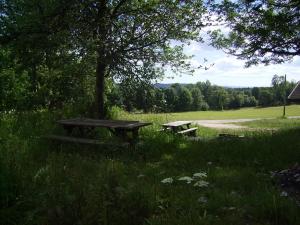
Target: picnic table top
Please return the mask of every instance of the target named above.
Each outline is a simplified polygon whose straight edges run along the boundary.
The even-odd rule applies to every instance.
[[[139,128],[141,127],[150,125],[153,123],[135,121],[117,120],[102,120],[98,119],[82,118],[73,118],[71,119],[66,119],[57,121],[57,123],[61,124],[62,125],[91,127],[103,127],[112,128],[131,129]]]
[[[179,127],[185,125],[190,125],[191,123],[191,121],[173,121],[175,122],[171,122],[164,124],[162,124],[162,126],[167,127]]]

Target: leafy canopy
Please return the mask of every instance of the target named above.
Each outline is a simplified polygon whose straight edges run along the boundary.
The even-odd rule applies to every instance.
[[[62,48],[79,59],[92,55],[98,56],[99,60],[106,65],[106,76],[113,76],[117,79],[121,80],[129,78],[138,80],[155,78],[163,72],[167,65],[172,68],[191,69],[187,61],[188,57],[184,55],[180,44],[175,45],[174,43],[180,43],[192,40],[200,40],[199,33],[204,24],[202,18],[205,10],[202,1],[196,0],[183,1],[179,0],[167,0],[163,1],[151,0],[136,1],[120,0],[81,1],[75,0],[65,1],[55,0],[51,1],[13,0],[2,0],[0,4],[0,22],[1,26],[0,39],[0,46],[9,45],[16,51],[18,56],[39,64],[53,61],[53,57],[58,57]]]
[[[280,63],[290,60],[295,56],[300,55],[300,2],[296,0],[251,0],[235,1],[225,0],[220,3],[215,4],[213,8],[219,15],[230,29],[228,33],[219,30],[212,32],[213,45],[219,48],[225,49],[228,53],[236,56],[240,59],[246,60],[246,66],[259,64]]]

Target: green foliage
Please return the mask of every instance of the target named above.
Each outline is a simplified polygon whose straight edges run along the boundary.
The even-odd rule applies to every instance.
[[[231,97],[230,106],[233,108],[240,108],[244,103],[244,95],[241,93],[236,93]]]
[[[203,96],[201,93],[200,89],[199,89],[195,87],[190,90],[192,98],[192,100],[191,109],[197,111],[197,110],[201,110],[203,106],[204,101]]]
[[[59,224],[63,225],[74,224],[218,224],[242,224],[246,221],[251,224],[266,224],[275,225],[279,224],[294,225],[300,222],[299,209],[295,202],[289,198],[280,196],[281,191],[272,182],[269,172],[287,168],[300,160],[299,147],[299,129],[289,130],[273,134],[261,133],[247,136],[244,140],[230,140],[206,139],[193,142],[167,134],[157,132],[156,127],[163,121],[157,119],[154,127],[143,129],[143,144],[138,145],[136,151],[110,149],[71,145],[57,145],[37,137],[55,129],[53,121],[63,113],[66,117],[68,112],[49,113],[44,111],[37,113],[1,114],[0,147],[0,215],[2,224]],[[194,187],[197,177],[189,184],[178,179],[185,176],[193,177],[193,173],[205,173],[207,178],[199,179],[208,182],[208,187]],[[168,185],[160,182],[167,177],[172,177],[174,182]],[[205,131],[202,127],[201,135],[208,132],[215,135],[212,131]]]
[[[228,95],[227,90],[226,92],[224,88],[217,88],[210,97],[211,98],[210,102],[212,103],[214,107],[212,108],[215,108],[223,110],[224,108],[228,103]]]
[[[300,18],[299,13],[300,5],[298,1],[290,0],[283,1],[279,0],[265,1],[261,0],[255,1],[235,1],[226,0],[222,1],[216,1],[212,8],[213,12],[217,12],[220,16],[220,20],[230,28],[229,34],[225,34],[220,30],[213,31],[212,36],[213,42],[216,47],[226,49],[228,53],[236,56],[240,59],[246,60],[246,66],[255,65],[261,63],[268,65],[270,63],[280,63],[287,61],[300,54],[299,41],[299,34],[300,30],[299,25]]]
[[[261,106],[269,106],[271,101],[272,102],[274,101],[273,94],[273,93],[269,91],[264,89],[264,90],[261,91],[260,94],[259,102]]]
[[[94,87],[89,89],[94,95],[94,109],[98,117],[105,117],[105,81],[111,79],[122,83],[126,82],[137,83],[147,83],[162,76],[166,70],[170,69],[179,73],[187,72],[192,73],[194,69],[187,60],[192,57],[183,54],[183,43],[188,43],[192,40],[201,42],[200,31],[206,24],[202,22],[205,9],[202,1],[192,1],[184,2],[177,0],[158,1],[154,0],[132,1],[115,0],[111,1],[62,1],[56,0],[43,2],[27,0],[0,1],[0,46],[12,53],[11,58],[17,62],[22,70],[27,70],[31,91],[34,98],[38,95],[37,104],[45,104],[38,98],[43,74],[40,70],[41,67],[57,78],[68,88],[68,82],[73,83],[73,87],[82,88],[79,84],[74,84],[72,79],[78,79],[78,74],[63,66],[76,63],[76,70],[93,70],[81,72],[82,80],[92,81],[85,77],[95,73]],[[57,94],[55,89],[51,93],[58,105],[66,99],[60,99],[63,95]],[[88,65],[81,64],[84,60]],[[60,87],[59,94],[64,89]],[[132,107],[129,103],[127,109]]]
[[[56,63],[55,68],[44,65],[39,65],[35,66],[34,81],[31,69],[20,63],[16,63],[12,60],[3,64],[0,68],[0,75],[1,79],[0,84],[0,97],[1,101],[0,106],[0,111],[9,110],[26,110],[44,108],[61,108],[65,104],[70,104],[74,103],[78,104],[84,102],[93,102],[93,97],[94,77],[90,76],[93,70],[88,61],[82,60],[78,61],[74,60],[71,56],[67,57],[62,56],[61,61]],[[2,53],[13,54],[8,51],[3,51]]]
[[[175,110],[175,106],[177,99],[177,98],[176,94],[175,89],[171,88],[169,88],[165,90],[165,97],[166,103],[168,110],[169,111],[173,111]]]
[[[175,106],[175,110],[178,111],[189,111],[193,100],[190,92],[187,88],[183,87],[179,88],[178,89],[178,98]]]
[[[295,83],[287,81],[286,84],[282,83],[282,76],[274,75],[272,82],[272,87],[237,88],[225,88],[215,85],[211,85],[208,81],[195,84],[174,84],[168,87],[162,88],[157,87],[154,85],[136,83],[132,86],[132,82],[126,82],[118,84],[111,84],[112,88],[107,100],[110,106],[116,105],[130,112],[142,110],[145,112],[162,112],[197,111],[206,111],[209,109],[219,110],[226,109],[238,109],[243,107],[270,106],[283,105],[286,97],[294,87]]]

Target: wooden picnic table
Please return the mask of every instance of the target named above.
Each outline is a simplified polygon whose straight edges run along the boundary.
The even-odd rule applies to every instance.
[[[176,122],[171,122],[164,124],[162,124],[163,128],[166,130],[172,130],[174,132],[183,131],[181,130],[189,129],[190,127],[191,121],[174,121]],[[185,127],[186,125],[186,129]]]
[[[174,121],[176,122],[165,123],[167,124],[162,124],[164,132],[169,130],[173,132],[173,133],[180,134],[185,134],[189,135],[196,136],[196,130],[198,129],[197,127],[191,128],[190,127],[190,126],[192,122],[190,121]]]
[[[91,132],[96,128],[101,127],[106,128],[112,133],[116,136],[122,139],[122,141],[128,142],[133,145],[138,139],[138,133],[140,128],[146,126],[150,125],[153,123],[135,121],[115,120],[104,120],[85,118],[73,118],[71,119],[66,119],[57,121],[58,124],[62,125],[66,132],[68,136],[66,139],[74,140],[74,137],[71,136],[74,129],[78,129],[81,136],[85,136],[87,133]],[[86,139],[88,143],[96,139]],[[81,141],[85,139],[78,138],[79,142],[83,142]]]

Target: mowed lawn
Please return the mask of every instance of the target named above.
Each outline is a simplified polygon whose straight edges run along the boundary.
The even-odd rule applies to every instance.
[[[264,108],[260,107],[250,108],[244,108],[235,110],[213,111],[199,111],[191,112],[169,113],[162,113],[154,114],[150,113],[146,114],[125,114],[121,115],[122,118],[139,120],[150,121],[164,121],[187,120],[201,120],[203,119],[208,120],[231,119],[252,118],[280,118],[283,114],[283,109],[282,105],[277,107],[268,107]],[[300,105],[291,105],[286,107],[286,116],[300,116]]]

